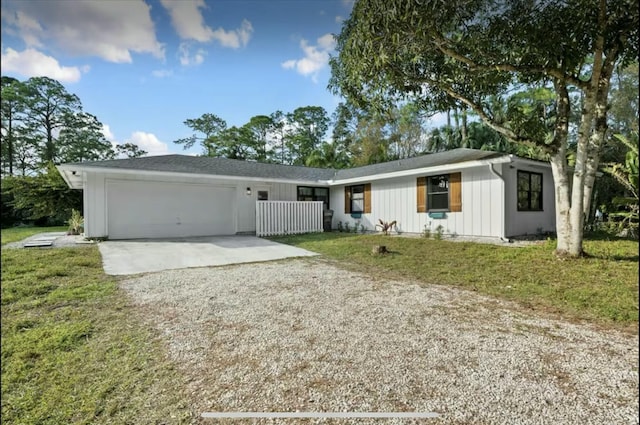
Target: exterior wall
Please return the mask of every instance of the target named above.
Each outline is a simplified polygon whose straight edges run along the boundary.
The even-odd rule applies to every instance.
[[[461,171],[462,187],[462,212],[447,212],[444,219],[431,219],[427,213],[417,213],[416,178],[421,176],[415,176],[371,181],[371,213],[362,215],[359,220],[344,213],[344,185],[331,186],[331,207],[334,211],[332,226],[336,230],[339,220],[343,223],[348,222],[353,225],[357,220],[369,230],[374,230],[379,218],[385,221],[397,221],[398,232],[421,233],[426,225],[434,232],[438,225],[442,225],[445,234],[468,236],[501,237],[503,232],[504,204],[502,180],[496,176],[486,166],[459,170],[453,169],[449,172]],[[499,171],[499,166],[494,167]]]
[[[271,183],[251,181],[236,181],[238,195],[237,199],[238,205],[238,225],[236,232],[242,233],[245,232],[256,232],[256,204],[258,191],[269,191],[269,200],[291,201],[295,201],[297,197],[297,185],[293,184],[279,183]],[[246,187],[251,188],[251,196],[246,195]]]
[[[180,176],[170,177],[160,177],[152,175],[135,175],[124,173],[114,173],[107,176],[103,173],[96,172],[94,173],[84,172],[84,202],[85,236],[90,237],[108,237],[107,214],[108,209],[106,184],[109,179],[117,180],[146,181],[174,183],[189,183],[208,184],[214,186],[233,186],[236,191],[236,201],[238,214],[235,232],[255,232],[255,204],[259,190],[267,190],[269,194],[269,200],[280,200],[291,201],[297,198],[297,184],[259,182],[255,181],[229,180]],[[251,188],[251,195],[246,194],[246,187]]]
[[[555,208],[555,191],[553,177],[550,167],[543,164],[538,165],[527,162],[516,161],[513,164],[503,166],[505,182],[506,220],[505,224],[506,230],[506,236],[510,236],[533,235],[541,232],[555,232],[556,215]],[[517,204],[517,170],[534,172],[543,174],[543,199],[542,203],[543,211],[518,211]]]
[[[491,171],[489,165],[458,170],[452,168],[450,172],[462,172],[462,212],[447,212],[444,219],[431,219],[427,213],[417,213],[416,178],[424,175],[370,181],[362,183],[371,183],[371,212],[356,218],[344,213],[344,185],[330,186],[330,207],[334,212],[332,227],[336,230],[338,222],[354,224],[359,222],[372,232],[378,220],[388,221],[397,220],[399,232],[421,233],[427,225],[433,233],[438,225],[442,225],[445,233],[466,236],[504,237],[538,233],[542,231],[555,231],[555,203],[553,177],[548,165],[516,160],[511,164],[494,164],[494,170],[503,176],[505,182]],[[116,173],[107,175],[99,172],[85,172],[83,176],[85,232],[86,237],[108,237],[107,212],[107,183],[108,179],[178,183],[195,183],[236,188],[235,198],[237,214],[235,233],[255,232],[256,201],[259,190],[269,191],[269,200],[293,201],[297,199],[297,184],[180,176],[164,176],[141,174]],[[543,212],[521,212],[517,210],[517,169],[543,173]],[[246,187],[251,188],[251,195],[246,194]],[[307,186],[321,186],[315,183]]]

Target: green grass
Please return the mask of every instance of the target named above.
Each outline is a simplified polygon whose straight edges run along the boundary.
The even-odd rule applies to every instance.
[[[1,234],[1,244],[3,245],[9,243],[16,242],[37,234],[41,233],[54,232],[66,232],[69,228],[66,226],[57,226],[53,227],[17,227],[2,229]]]
[[[116,280],[103,273],[98,247],[47,249],[2,249],[1,324],[2,349],[2,423],[31,424],[192,423],[197,421],[184,389],[188,386],[168,357],[160,336],[139,319],[126,295],[118,289]],[[392,277],[407,277],[425,283],[457,286],[516,301],[530,308],[550,310],[567,317],[638,330],[638,246],[636,242],[596,240],[586,241],[585,248],[592,256],[583,260],[556,260],[551,244],[522,248],[369,235],[359,236],[334,233],[275,238],[279,241],[309,249],[341,261],[343,265],[365,272]],[[2,244],[28,237],[27,229],[2,229]],[[371,255],[371,246],[385,244],[392,253],[378,256]],[[61,228],[31,228],[32,233],[57,230]]]
[[[182,389],[186,387],[179,373],[168,359],[158,336],[136,318],[129,300],[117,287],[116,280],[103,274],[99,250],[94,246],[79,248],[49,249],[2,249],[2,423],[31,424],[192,423],[195,413],[191,411]]]
[[[568,319],[586,320],[599,324],[638,330],[638,243],[630,240],[586,240],[584,246],[590,257],[578,259],[558,259],[554,254],[554,241],[527,247],[509,247],[485,244],[416,238],[392,237],[377,235],[350,235],[342,233],[322,233],[271,238],[276,241],[290,244],[326,255],[355,270],[392,277],[410,278],[426,284],[439,284],[459,287],[518,302],[524,307],[557,313]],[[373,245],[385,245],[391,253],[384,255],[371,255]]]

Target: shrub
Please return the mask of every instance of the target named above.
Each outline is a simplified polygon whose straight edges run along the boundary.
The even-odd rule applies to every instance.
[[[442,225],[438,225],[435,230],[435,233],[434,238],[437,240],[441,240],[443,236],[444,231],[444,227]]]
[[[68,234],[74,235],[78,235],[82,233],[84,224],[84,220],[82,216],[78,210],[72,209],[71,217],[67,222],[69,226]]]

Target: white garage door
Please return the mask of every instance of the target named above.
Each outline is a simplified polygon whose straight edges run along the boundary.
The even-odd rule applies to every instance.
[[[107,231],[109,239],[124,239],[224,235],[235,234],[236,201],[235,188],[219,187],[197,184],[109,180],[107,184]]]

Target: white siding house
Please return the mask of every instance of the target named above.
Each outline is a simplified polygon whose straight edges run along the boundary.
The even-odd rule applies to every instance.
[[[85,236],[118,239],[227,235],[256,232],[256,202],[260,200],[279,201],[323,201],[333,212],[332,228],[338,228],[338,223],[361,224],[368,230],[374,230],[378,220],[397,221],[397,232],[422,233],[426,227],[433,232],[440,226],[444,234],[500,238],[555,230],[555,211],[553,181],[548,164],[496,153],[469,149],[458,149],[451,151],[345,170],[322,169],[212,158],[174,155],[59,165],[58,168],[70,187],[84,190]]]
[[[555,231],[554,187],[550,168],[547,164],[506,156],[502,157],[412,170],[399,177],[383,176],[364,176],[357,179],[350,179],[347,184],[335,180],[331,185],[331,205],[334,212],[334,228],[339,223],[353,225],[360,224],[373,231],[379,220],[386,222],[397,221],[397,232],[420,233],[427,229],[433,232],[440,226],[444,234],[499,238]],[[418,208],[419,203],[429,199],[426,192],[423,198],[419,192],[427,189],[419,186],[418,179],[436,176],[450,176],[460,173],[460,206],[455,210],[449,205],[445,208],[430,208],[427,201],[425,208]],[[541,173],[542,210],[522,211],[518,210],[518,170]],[[354,214],[344,205],[350,201],[344,191],[357,184],[369,184],[370,210]]]

